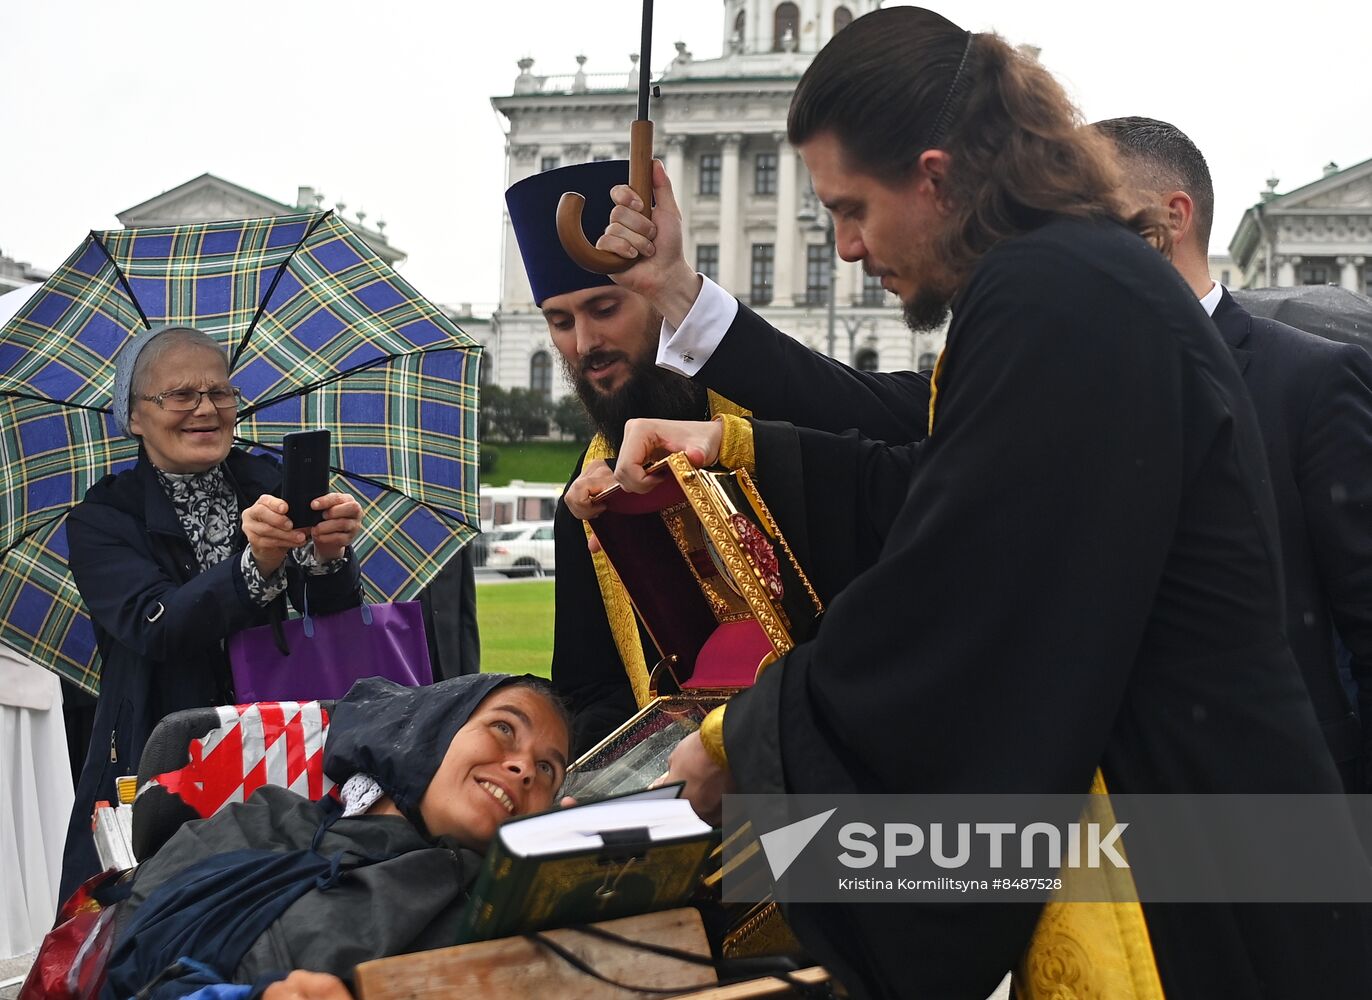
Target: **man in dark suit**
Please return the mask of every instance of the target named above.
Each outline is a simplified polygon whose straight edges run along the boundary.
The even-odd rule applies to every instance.
[[[1118,146],[1128,183],[1163,209],[1172,233],[1172,262],[1218,327],[1251,393],[1266,448],[1276,503],[1284,573],[1287,640],[1299,663],[1326,740],[1348,791],[1366,791],[1372,774],[1369,758],[1372,728],[1372,358],[1360,347],[1332,342],[1267,318],[1250,316],[1208,272],[1207,251],[1213,215],[1213,190],[1206,160],[1191,140],[1171,123],[1130,116],[1096,123]],[[1350,650],[1365,725],[1362,729],[1341,683],[1335,659],[1335,631]]]

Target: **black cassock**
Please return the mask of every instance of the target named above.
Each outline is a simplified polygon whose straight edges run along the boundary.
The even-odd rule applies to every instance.
[[[789,473],[804,495],[811,547],[866,550],[885,536],[879,559],[833,599],[819,632],[731,702],[725,721],[725,743],[738,785],[745,792],[1082,792],[1098,766],[1114,792],[1338,792],[1341,787],[1283,632],[1280,558],[1263,442],[1238,371],[1213,325],[1169,264],[1141,239],[1116,224],[1057,220],[988,252],[956,302],[938,382],[934,430],[921,446],[895,447],[758,420],[754,424],[759,475],[773,492]],[[1372,996],[1366,907],[1144,906],[1167,997]],[[977,905],[791,906],[787,916],[805,944],[862,996],[985,997],[1020,956],[1033,929],[1036,908]]]

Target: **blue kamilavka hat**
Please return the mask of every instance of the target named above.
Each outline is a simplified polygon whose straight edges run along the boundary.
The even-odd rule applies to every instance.
[[[587,288],[613,284],[610,277],[585,271],[568,257],[558,239],[556,229],[556,209],[562,194],[570,190],[581,194],[587,199],[582,217],[583,230],[593,246],[607,226],[613,205],[608,192],[614,185],[628,183],[628,160],[604,160],[569,166],[537,174],[513,184],[505,194],[510,217],[536,305],[550,297]]]

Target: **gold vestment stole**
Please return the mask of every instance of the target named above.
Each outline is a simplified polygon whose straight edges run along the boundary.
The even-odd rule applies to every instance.
[[[1046,904],[1029,945],[1014,975],[1015,997],[1032,1000],[1165,1000],[1145,918],[1130,872],[1103,865],[1097,868],[1078,868],[1062,870],[1064,889]],[[933,433],[938,380],[942,373],[944,357],[941,353],[935,365],[930,387],[929,434]],[[1103,773],[1096,769],[1090,791],[1092,795],[1108,795]],[[1074,893],[1114,902],[1068,902],[1063,899]],[[1113,823],[1113,812],[1106,806],[1104,811]]]

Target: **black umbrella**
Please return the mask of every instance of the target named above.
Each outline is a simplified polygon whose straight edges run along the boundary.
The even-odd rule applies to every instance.
[[[1372,298],[1354,291],[1331,285],[1308,285],[1301,286],[1234,291],[1236,301],[1254,315],[1275,319],[1286,324],[1334,341],[1358,345],[1372,352]]]
[[[631,125],[629,168],[629,184],[645,206],[645,215],[651,216],[652,193],[653,124],[649,117],[650,76],[653,0],[643,0],[640,55],[637,118]],[[559,239],[570,258],[585,270],[600,274],[613,274],[627,269],[635,261],[593,247],[586,238],[581,222],[585,201],[581,193],[565,192],[559,202],[556,215]]]

